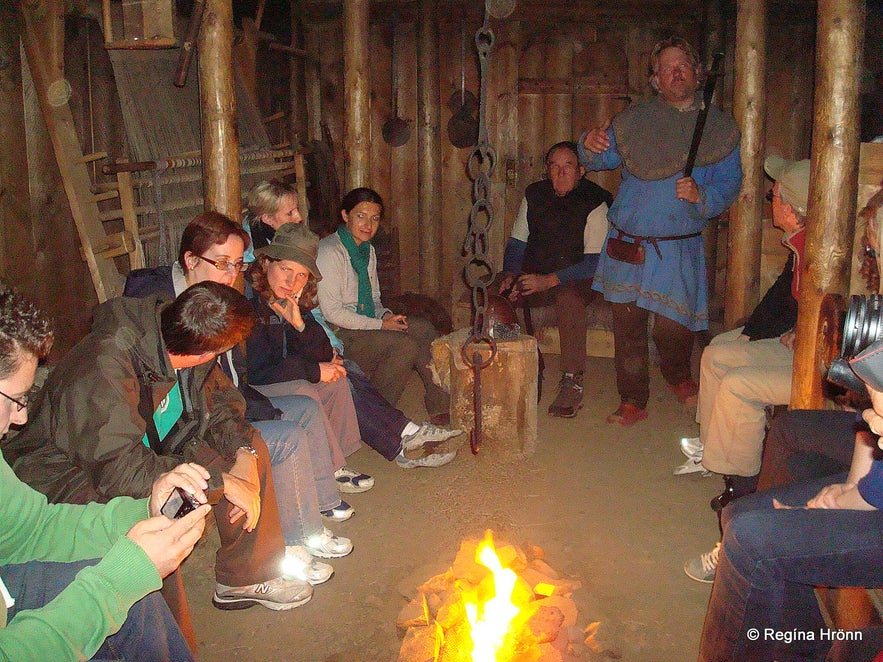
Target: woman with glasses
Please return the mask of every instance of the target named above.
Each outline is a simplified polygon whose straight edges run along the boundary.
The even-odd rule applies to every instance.
[[[246,417],[261,433],[270,451],[278,504],[289,558],[306,580],[315,584],[328,580],[333,571],[330,565],[313,560],[312,556],[332,558],[347,555],[353,546],[348,539],[333,536],[322,524],[320,512],[328,519],[342,521],[351,517],[354,511],[339,495],[335,481],[331,449],[337,446],[329,441],[330,426],[317,400],[306,395],[291,395],[268,399],[239,379],[233,364],[232,351],[218,357],[221,368],[236,385],[246,400]],[[209,281],[232,286],[243,267],[243,251],[250,241],[243,229],[224,215],[214,212],[206,212],[196,217],[183,231],[178,260],[172,266],[132,271],[127,278],[124,295],[139,297],[158,292],[176,296],[195,283]]]

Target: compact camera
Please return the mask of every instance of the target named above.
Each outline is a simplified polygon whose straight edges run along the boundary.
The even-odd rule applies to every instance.
[[[845,318],[840,353],[833,361],[828,371],[827,379],[834,384],[867,396],[867,390],[863,381],[856,376],[849,365],[849,361],[883,336],[883,295],[852,295]]]
[[[181,487],[176,487],[161,509],[161,514],[171,519],[177,519],[182,517],[196,509],[201,505],[197,500],[186,492]]]

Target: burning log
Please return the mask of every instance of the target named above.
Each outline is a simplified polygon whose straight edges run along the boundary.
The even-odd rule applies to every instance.
[[[462,542],[450,569],[432,577],[416,588],[416,596],[403,607],[397,619],[397,626],[404,635],[398,658],[400,662],[553,662],[580,657],[587,643],[591,651],[599,652],[593,639],[598,626],[595,622],[584,629],[577,627],[578,610],[570,595],[580,587],[580,582],[563,578],[545,561],[543,550],[535,545],[522,548],[507,544],[495,549],[489,530],[483,541],[467,540]]]

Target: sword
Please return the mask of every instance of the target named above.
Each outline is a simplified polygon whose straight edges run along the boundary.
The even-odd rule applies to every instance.
[[[684,177],[691,177],[712,99],[717,79],[723,75],[723,70],[722,68],[724,53],[715,53],[711,69],[708,73],[703,94],[703,107],[700,111],[697,117],[690,148],[688,154],[684,171]]]

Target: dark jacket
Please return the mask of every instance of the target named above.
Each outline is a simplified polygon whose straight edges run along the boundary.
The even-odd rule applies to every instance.
[[[246,295],[251,302],[258,317],[258,321],[246,343],[246,351],[248,358],[248,380],[251,384],[264,385],[297,380],[306,380],[312,383],[317,383],[321,380],[319,363],[332,361],[333,351],[324,329],[313,317],[311,311],[301,310],[305,328],[300,333],[286,320],[278,315],[252,287],[246,286]]]
[[[153,294],[165,294],[172,298],[176,296],[172,267],[162,266],[154,268],[145,268],[132,271],[126,278],[124,296],[128,296],[141,298]],[[245,376],[246,370],[246,356],[236,347],[233,351],[235,367],[238,377],[236,386],[246,402],[245,418],[249,421],[280,420],[282,414],[269,399],[248,384]],[[229,363],[224,355],[219,358],[222,370],[231,381],[233,377],[230,371]]]
[[[162,442],[161,455],[143,444],[151,415],[142,413],[154,411],[175,383],[176,376],[160,334],[160,312],[168,299],[154,295],[143,299],[115,298],[97,307],[92,331],[64,357],[48,378],[34,405],[30,422],[3,451],[19,477],[53,501],[105,501],[116,495],[149,496],[154,479],[184,461],[197,462],[211,471],[210,500],[220,499],[223,487],[221,473],[233,466],[237,448],[259,442],[256,431],[243,420],[244,401],[214,361],[181,371],[185,412]]]
[[[745,324],[742,333],[752,340],[776,338],[795,327],[797,319],[798,307],[795,295],[798,290],[799,281],[795,284],[795,274],[799,274],[800,264],[804,248],[805,230],[801,230],[781,242],[790,252],[782,272],[758,304]]]

